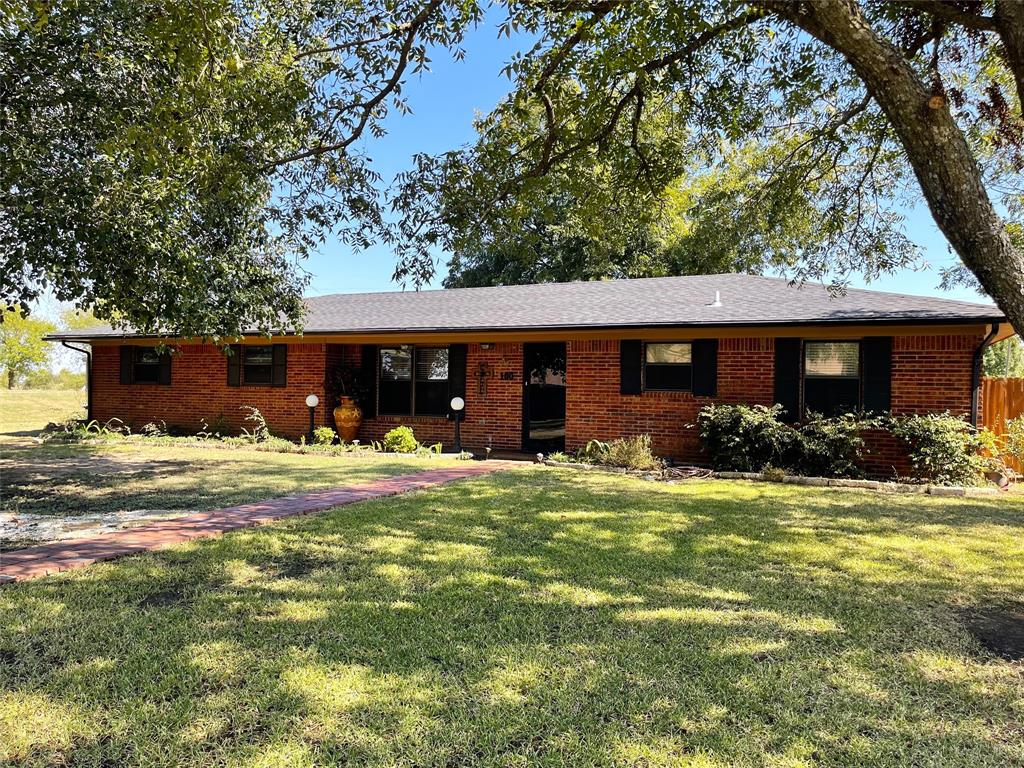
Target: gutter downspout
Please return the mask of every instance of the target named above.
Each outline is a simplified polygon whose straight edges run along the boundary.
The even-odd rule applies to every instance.
[[[86,355],[86,369],[87,381],[86,385],[87,395],[87,414],[86,421],[90,423],[93,419],[93,396],[92,355],[91,350],[73,346],[63,339],[60,344],[66,348]]]
[[[971,424],[976,427],[978,426],[980,406],[981,382],[984,353],[993,339],[999,332],[1000,324],[993,324],[989,333],[982,341],[973,353],[972,382],[971,417]]]

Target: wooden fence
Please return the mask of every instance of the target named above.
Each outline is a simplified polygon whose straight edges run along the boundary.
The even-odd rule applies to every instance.
[[[1006,421],[1024,415],[1024,378],[1005,378],[982,378],[982,410],[981,425],[998,434],[1005,434]],[[1024,472],[1024,465],[1012,460],[1008,462],[1017,472]]]

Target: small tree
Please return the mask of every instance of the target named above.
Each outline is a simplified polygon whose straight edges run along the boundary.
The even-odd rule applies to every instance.
[[[984,360],[984,372],[986,376],[1000,378],[1011,378],[1024,377],[1024,344],[1018,336],[1014,336],[999,343],[992,345],[986,350]]]
[[[20,309],[9,309],[6,305],[0,305],[0,367],[5,375],[8,389],[12,389],[17,381],[48,362],[50,353],[49,344],[42,339],[45,335],[56,330],[52,323],[41,319],[26,317]]]

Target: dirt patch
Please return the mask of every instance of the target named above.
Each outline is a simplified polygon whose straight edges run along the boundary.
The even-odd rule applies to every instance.
[[[963,620],[966,627],[982,646],[1002,658],[1013,661],[1024,659],[1024,605],[982,606],[963,611]]]

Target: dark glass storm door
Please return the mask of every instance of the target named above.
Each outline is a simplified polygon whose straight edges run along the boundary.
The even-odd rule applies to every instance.
[[[530,453],[539,452],[548,453],[565,449],[566,398],[566,344],[562,342],[550,343],[524,343],[523,450]]]

